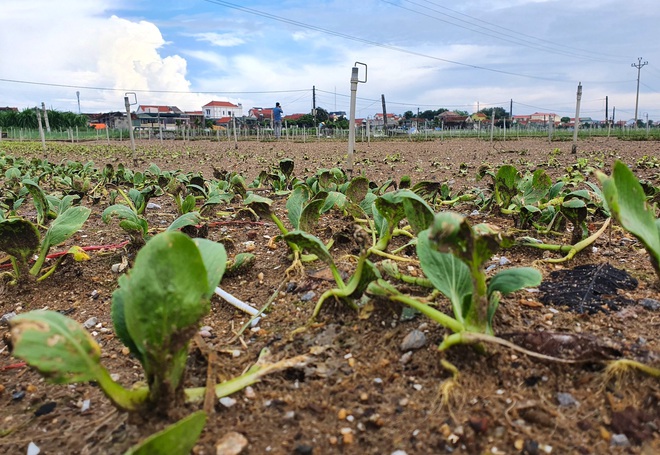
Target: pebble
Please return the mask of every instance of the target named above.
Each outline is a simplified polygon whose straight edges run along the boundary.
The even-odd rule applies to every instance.
[[[404,353],[399,360],[400,363],[405,365],[405,364],[409,363],[412,357],[412,351],[407,351],[409,352]]]
[[[408,333],[404,338],[400,346],[400,350],[404,352],[422,348],[426,345],[427,341],[426,335],[421,331],[415,329]]]
[[[82,402],[81,411],[81,412],[85,412],[90,409],[91,401],[90,399],[87,399]]]
[[[579,402],[569,393],[558,392],[557,395],[557,400],[560,406],[570,407],[571,406],[579,407]]]
[[[208,338],[212,336],[212,335],[209,331],[205,330],[201,330],[197,333],[203,338]]]
[[[39,447],[33,442],[30,442],[27,449],[27,455],[38,455],[41,451]]]
[[[220,404],[221,404],[227,408],[229,408],[235,405],[237,401],[237,400],[234,399],[230,397],[223,397],[219,399]]]
[[[98,298],[100,294],[98,290],[93,290],[90,295],[91,298],[95,300],[96,299]]]
[[[96,325],[98,321],[96,317],[91,317],[84,322],[83,325],[86,329],[90,329],[96,326]]]
[[[23,391],[17,391],[12,394],[12,400],[14,401],[18,401],[22,400],[25,396],[25,392]]]
[[[407,452],[403,450],[397,450],[393,452],[392,451],[391,455],[407,455]]]
[[[630,442],[628,438],[625,434],[612,434],[610,442],[611,447],[628,447],[630,446]]]
[[[294,454],[297,455],[313,455],[313,446],[312,446],[305,444],[298,444],[294,449]]]
[[[157,204],[152,202],[148,202],[146,206],[147,209],[161,209],[161,206]]]
[[[304,302],[309,301],[310,301],[315,297],[316,293],[313,291],[308,291],[300,297],[300,300]]]
[[[9,313],[5,313],[1,318],[0,316],[0,324],[5,325],[13,318],[17,316],[17,313],[15,312],[7,312]]]
[[[244,391],[245,397],[249,399],[254,399],[256,396],[256,394],[254,390],[251,386],[249,386],[244,389]]]
[[[652,311],[660,311],[660,301],[653,299],[649,298],[645,298],[640,300],[640,305],[647,310]]]
[[[49,403],[45,403],[38,408],[37,409],[34,413],[34,415],[38,417],[41,416],[46,415],[52,412],[56,407],[56,402],[47,402]]]
[[[499,265],[501,266],[506,265],[511,263],[511,261],[507,258],[503,256],[499,259]]]
[[[230,432],[223,436],[216,444],[216,455],[239,455],[248,444],[248,441],[246,437],[240,433],[236,432]]]

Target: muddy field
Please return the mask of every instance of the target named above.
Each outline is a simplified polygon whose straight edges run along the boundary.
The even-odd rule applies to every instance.
[[[436,348],[448,332],[421,314],[402,318],[402,307],[382,299],[364,299],[359,314],[339,303],[326,301],[316,323],[301,333],[292,333],[306,324],[321,293],[333,286],[319,262],[307,264],[304,273],[286,276],[290,252],[283,242],[270,242],[279,232],[274,222],[235,217],[243,202],[239,200],[206,215],[207,238],[224,243],[229,257],[245,251],[257,255],[252,269],[222,280],[222,288],[259,309],[272,300],[268,314],[254,327],[242,328],[250,318],[215,296],[199,341],[191,343],[185,386],[204,386],[211,358],[216,383],[243,373],[266,347],[273,361],[306,355],[306,364],[269,375],[259,383],[233,395],[229,402],[216,403],[193,453],[200,454],[229,454],[216,449],[229,434],[244,435],[241,454],[514,454],[547,454],[660,453],[660,382],[637,371],[613,378],[605,374],[603,363],[595,361],[566,364],[535,359],[503,347],[489,346],[483,354],[468,346],[457,346],[441,354]],[[636,239],[615,225],[569,262],[553,264],[542,260],[561,255],[518,246],[493,257],[493,267],[535,266],[549,282],[551,273],[589,264],[608,264],[628,273],[638,285],[619,292],[616,306],[581,313],[573,308],[541,302],[554,288],[525,290],[503,297],[495,322],[496,334],[557,332],[590,335],[618,353],[660,367],[660,292],[648,256]],[[624,161],[640,177],[660,186],[660,143],[594,139],[579,142],[576,155],[571,153],[572,143],[532,139],[491,143],[477,140],[398,141],[357,143],[353,175],[361,174],[377,184],[410,176],[412,184],[424,180],[447,183],[455,195],[478,188],[488,195],[492,178],[478,179],[479,170],[511,163],[522,171],[544,168],[555,181],[574,171],[597,183],[590,171],[598,169],[608,173],[615,158]],[[5,340],[0,349],[0,453],[26,454],[31,443],[45,454],[119,454],[169,423],[166,418],[117,412],[95,384],[51,385],[11,354]],[[294,175],[305,178],[320,169],[345,166],[345,142],[239,142],[152,142],[140,143],[135,167],[126,143],[59,144],[45,154],[36,146],[0,141],[0,153],[20,157],[46,158],[55,163],[74,159],[101,169],[108,163],[144,170],[153,162],[163,170],[197,171],[210,179],[221,170],[241,172],[248,183],[286,157],[295,161]],[[0,287],[0,315],[45,308],[60,311],[81,323],[94,319],[88,328],[101,346],[103,363],[127,388],[143,379],[140,366],[114,335],[110,311],[111,296],[118,283],[112,266],[135,258],[128,249],[112,247],[90,253],[91,259],[83,263],[66,262],[43,282]],[[104,224],[100,215],[110,203],[82,198],[92,213],[82,230],[60,247],[117,245],[129,239],[115,222]],[[352,238],[354,222],[338,213],[323,214],[315,233],[324,243],[333,238]],[[173,197],[166,195],[150,200],[154,205],[144,213],[153,234],[177,217]],[[506,230],[514,228],[515,219],[462,202],[450,208],[477,223],[485,221]],[[337,242],[332,252],[341,270],[348,274],[355,266],[346,256],[356,252],[354,241]],[[285,198],[262,188],[260,194],[274,199],[274,211],[285,221]],[[400,266],[412,275],[422,276],[412,248],[399,254],[413,260]],[[443,387],[452,376],[440,365],[443,358],[459,369],[452,390]],[[448,301],[439,295],[434,301],[442,311],[451,312]],[[410,284],[401,291],[421,296],[426,292]],[[572,234],[567,230],[552,241],[568,244]],[[201,407],[191,405],[178,411],[179,418]],[[591,234],[606,220],[597,217],[589,227]],[[21,215],[34,220],[34,209],[27,205]],[[409,344],[411,333],[423,335],[417,343]],[[396,239],[390,250],[406,242]]]

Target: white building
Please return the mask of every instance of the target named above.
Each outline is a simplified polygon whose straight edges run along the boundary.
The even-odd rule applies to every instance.
[[[225,117],[243,117],[242,105],[240,102],[238,105],[225,101],[212,101],[202,107],[203,114],[206,119],[219,119]]]

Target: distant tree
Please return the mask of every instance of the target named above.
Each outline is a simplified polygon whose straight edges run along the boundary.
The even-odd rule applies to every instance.
[[[205,127],[208,128],[212,128],[214,124],[213,120],[211,119],[205,119]]]
[[[321,107],[317,107],[316,110],[316,118],[317,122],[325,122],[328,120],[329,116],[328,111]]]
[[[412,111],[408,110],[409,111],[404,112],[403,117],[407,120],[409,120],[413,118],[414,117],[414,113]]]
[[[570,123],[570,117],[567,117],[565,116],[561,118],[560,121],[562,124],[566,124]]]
[[[459,115],[464,116],[469,116],[469,113],[467,111],[461,110],[455,110],[454,112]]]
[[[507,119],[509,116],[509,114],[504,108],[500,107],[497,107],[493,108],[485,108],[480,110],[479,112],[484,114],[490,118],[494,117],[496,120],[501,119]]]

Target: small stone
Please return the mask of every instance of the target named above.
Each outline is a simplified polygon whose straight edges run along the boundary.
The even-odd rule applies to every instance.
[[[308,291],[300,297],[300,300],[304,302],[311,301],[315,296],[316,295],[314,291]]]
[[[558,393],[557,394],[557,400],[560,406],[564,406],[567,407],[572,406],[579,407],[579,403],[570,393],[566,393],[560,392]]]
[[[81,412],[85,412],[90,409],[91,401],[90,399],[87,399],[83,401],[81,407]]]
[[[51,413],[56,407],[56,402],[49,402],[40,406],[33,414],[37,417]]]
[[[229,408],[235,405],[237,401],[234,399],[230,397],[223,397],[219,399],[220,404],[221,404],[227,408]]]
[[[130,349],[128,347],[124,347],[121,349],[121,353],[126,356],[130,354]]]
[[[152,202],[148,202],[146,206],[147,209],[161,209],[161,206],[157,204]]]
[[[340,420],[345,420],[347,416],[349,413],[346,409],[342,408],[338,411],[337,418]]]
[[[659,301],[655,299],[648,298],[644,298],[639,301],[639,304],[644,308],[649,311],[660,311],[660,301]]]
[[[98,290],[93,290],[90,295],[90,297],[94,300],[98,299],[98,298],[100,294]]]
[[[403,450],[397,450],[393,452],[392,451],[391,455],[407,455],[407,452]]]
[[[506,265],[511,263],[511,261],[507,258],[503,256],[499,259],[499,265],[501,266]]]
[[[365,392],[362,392],[359,397],[360,401],[368,401],[369,398],[369,394]]]
[[[216,455],[239,455],[248,444],[248,441],[246,437],[240,433],[236,432],[230,432],[223,436],[216,444]]]
[[[12,312],[5,313],[1,318],[0,316],[0,324],[5,325],[13,318],[17,316],[17,313],[12,311]]]
[[[98,322],[96,317],[91,317],[84,322],[83,325],[86,329],[90,329],[94,327],[97,323]]]
[[[354,436],[351,428],[342,428],[340,431],[342,435],[342,443],[345,445],[349,445],[353,443],[354,441]]]
[[[210,338],[212,335],[209,331],[203,330],[201,330],[197,333],[203,338]]]
[[[423,331],[417,330],[413,330],[407,334],[401,343],[400,348],[401,351],[405,352],[421,348],[425,346],[427,341],[426,336]]]
[[[31,384],[29,384],[26,388],[26,392],[31,394],[36,392],[37,391],[37,387]]]
[[[244,389],[244,393],[247,399],[252,399],[256,398],[256,394],[254,390],[251,386],[249,386]]]
[[[523,449],[524,445],[524,440],[522,439],[516,439],[516,440],[514,443],[514,448],[519,451],[520,451]]]
[[[41,451],[39,447],[33,442],[30,442],[27,449],[27,455],[38,455]]]
[[[409,351],[405,353],[400,357],[399,362],[404,365],[410,362],[411,359],[413,354],[412,351]]]
[[[329,444],[332,445],[337,445],[338,442],[338,438],[335,436],[330,436],[328,439]]]
[[[531,440],[527,440],[524,442],[523,449],[523,453],[530,455],[538,455],[539,453],[539,444],[537,441]]]
[[[294,454],[297,455],[313,455],[313,446],[312,446],[305,444],[298,444],[294,449]]]
[[[374,381],[374,384],[378,385],[382,385],[383,383],[383,382],[382,378],[376,377],[378,378],[374,378],[373,383]]]
[[[628,438],[625,434],[612,434],[610,441],[610,445],[613,447],[628,447],[630,446],[630,442]]]
[[[12,395],[12,400],[14,401],[18,401],[22,400],[25,396],[25,391],[21,391],[23,390],[15,392]]]

